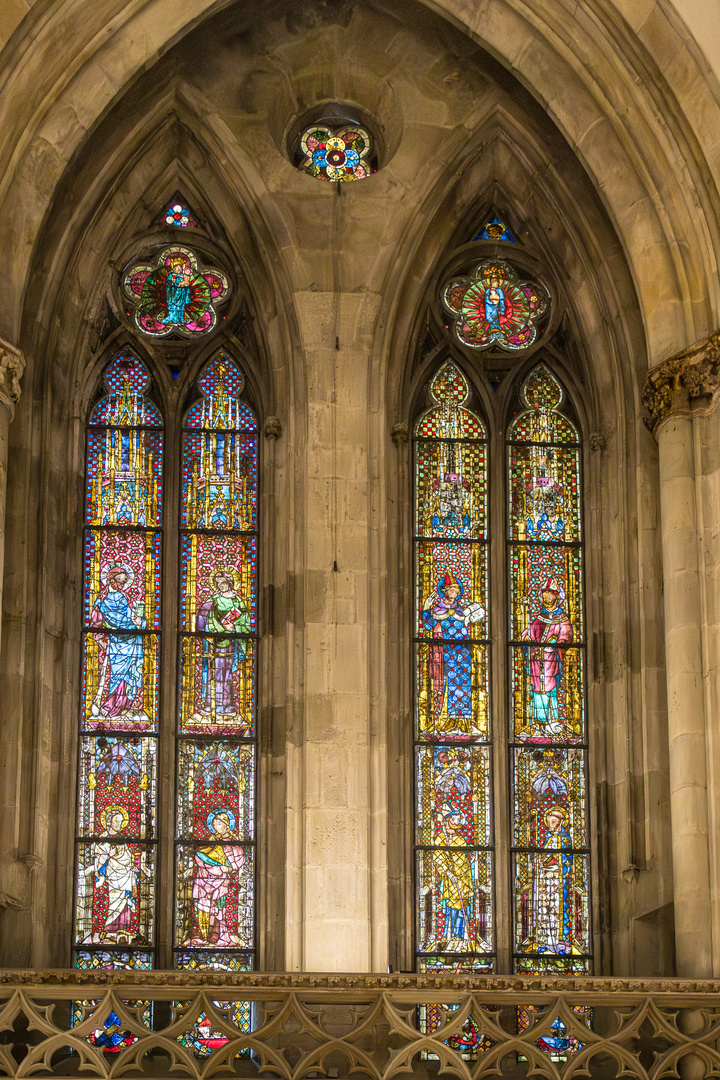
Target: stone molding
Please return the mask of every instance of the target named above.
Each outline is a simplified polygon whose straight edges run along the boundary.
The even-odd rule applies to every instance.
[[[20,380],[24,372],[26,364],[22,351],[4,340],[0,339],[0,401],[9,411],[12,418],[21,393]]]
[[[642,403],[650,415],[643,419],[647,427],[656,435],[659,427],[665,420],[678,416],[687,417],[710,414],[716,407],[720,385],[720,330],[706,338],[698,341],[655,367],[648,373],[643,390]]]
[[[526,976],[517,975],[399,974],[260,972],[226,973],[216,971],[160,970],[117,971],[68,968],[42,971],[34,969],[0,969],[0,985],[48,987],[86,987],[170,988],[235,987],[253,991],[276,990],[281,991],[316,990],[332,992],[339,991],[403,992],[448,990],[463,993],[507,993],[638,994],[669,994],[676,995],[705,994],[720,995],[720,979],[630,978],[595,976]]]

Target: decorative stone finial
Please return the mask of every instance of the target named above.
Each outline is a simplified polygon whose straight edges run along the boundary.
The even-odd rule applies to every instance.
[[[400,421],[395,423],[391,431],[391,436],[393,441],[397,447],[406,444],[409,440],[409,430],[408,425],[405,421]]]
[[[266,418],[264,425],[264,434],[266,438],[278,439],[282,432],[282,428],[280,420],[275,416],[271,416]]]
[[[9,410],[11,420],[21,392],[20,379],[25,369],[26,364],[23,352],[0,338],[0,401]]]
[[[708,338],[702,339],[663,362],[650,371],[645,382],[642,401],[649,414],[645,419],[646,426],[655,433],[661,422],[671,416],[689,416],[709,414],[716,406],[720,384],[720,331],[716,331]]]

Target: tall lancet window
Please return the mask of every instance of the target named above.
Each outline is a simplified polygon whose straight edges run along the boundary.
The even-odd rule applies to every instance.
[[[241,370],[225,352],[219,352],[205,368],[198,382],[200,398],[188,411],[182,441],[179,650],[179,708],[177,745],[175,967],[237,971],[252,969],[255,952],[254,924],[257,586],[257,420],[241,396],[245,380]]]
[[[544,365],[537,366],[524,381],[516,414],[508,429],[509,647],[509,696],[514,910],[514,967],[517,972],[567,974],[590,971],[591,957],[587,799],[587,735],[585,713],[585,645],[583,607],[583,545],[580,439],[561,385]]]
[[[468,408],[469,386],[459,369],[447,361],[437,373],[429,386],[430,407],[415,425],[415,683],[416,853],[416,942],[418,970],[426,972],[494,970],[490,751],[489,742],[489,636],[487,612],[488,547],[487,534],[487,432],[481,418]]]
[[[84,539],[84,589],[80,723],[79,800],[77,817],[74,963],[83,968],[146,968],[154,965],[156,854],[156,798],[160,605],[160,568],[163,435],[161,413],[148,397],[151,376],[142,362],[128,350],[115,355],[104,375],[106,393],[92,409],[87,428]]]

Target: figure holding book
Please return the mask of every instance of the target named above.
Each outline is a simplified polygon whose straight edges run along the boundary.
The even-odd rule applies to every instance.
[[[249,610],[236,588],[236,571],[222,569],[215,572],[212,577],[214,595],[202,604],[198,610],[197,631],[219,636],[203,637],[202,682],[202,710],[213,715],[236,715],[238,710],[235,700],[233,674],[245,658],[246,644],[244,639],[235,635],[249,634],[251,630]]]

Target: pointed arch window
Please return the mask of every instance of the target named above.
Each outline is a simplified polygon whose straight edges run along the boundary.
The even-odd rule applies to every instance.
[[[419,971],[495,971],[497,955],[517,973],[572,974],[591,971],[590,861],[587,819],[587,727],[586,720],[581,443],[579,427],[561,384],[543,362],[523,379],[506,433],[501,415],[492,418],[494,433],[470,406],[471,385],[455,364],[446,360],[428,384],[429,405],[414,428],[415,604],[415,727],[416,961]],[[500,520],[491,520],[488,483],[489,444],[498,443],[498,462],[505,458],[506,543],[491,544],[491,537],[504,529]],[[491,626],[501,627],[507,625],[507,653],[491,659]],[[489,610],[487,580],[501,581],[504,573],[508,588]],[[509,773],[509,806],[498,803],[493,793],[506,791]],[[439,1024],[439,1016],[424,1018],[430,1030]],[[499,487],[503,482],[501,467],[494,474]]]
[[[258,426],[252,410],[240,398],[245,383],[241,370],[223,351],[214,357],[197,383],[201,396],[187,414],[182,441],[180,580],[180,602],[177,835],[177,870],[175,967],[246,971],[253,967],[254,947],[255,714],[257,602],[257,476]]]
[[[421,971],[469,970],[492,971],[494,963],[491,798],[491,754],[488,729],[489,689],[487,491],[487,432],[481,418],[468,407],[469,386],[459,369],[449,362],[443,365],[429,386],[431,405],[415,426],[415,602],[416,706],[415,710],[417,962]]]
[[[514,938],[514,967],[518,972],[572,974],[590,971],[591,958],[588,831],[587,824],[587,731],[585,701],[585,665],[581,448],[578,427],[570,417],[562,386],[543,363],[525,379],[520,392],[520,410],[508,427],[508,547],[510,768],[512,780],[512,835]]]
[[[163,429],[161,414],[149,397],[150,372],[137,356],[127,349],[114,357],[104,374],[105,393],[91,412],[87,428],[84,542],[84,586],[80,723],[79,798],[77,822],[74,957],[77,967],[154,967],[156,870],[157,862],[157,767],[161,590],[161,556]]]
[[[258,423],[243,395],[245,376],[226,351],[217,351],[198,376],[196,398],[181,423],[179,459],[162,462],[165,434],[161,412],[152,399],[150,368],[129,348],[114,356],[104,374],[104,394],[92,409],[87,423],[83,627],[73,960],[76,966],[91,968],[149,968],[157,966],[236,971],[255,967],[255,778],[256,772]],[[178,593],[176,664],[160,663],[172,653],[172,644],[161,647],[162,590]],[[163,473],[166,466],[171,487],[179,492],[178,506],[163,505]],[[248,1028],[249,1008],[238,1002],[236,1021]],[[162,559],[178,542],[179,560]],[[171,776],[174,745],[175,785],[157,779]],[[174,817],[174,835],[161,825]]]

